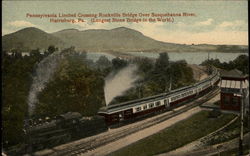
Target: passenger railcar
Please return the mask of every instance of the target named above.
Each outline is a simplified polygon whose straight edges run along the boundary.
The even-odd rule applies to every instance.
[[[115,124],[122,121],[136,118],[148,114],[159,111],[171,109],[171,108],[176,107],[184,103],[197,97],[202,96],[211,90],[212,87],[216,85],[219,81],[220,75],[219,77],[219,72],[215,69],[211,75],[207,78],[195,84],[185,87],[174,90],[167,93],[164,93],[153,96],[135,100],[129,101],[114,105],[111,105],[101,108],[98,114],[104,116],[106,124],[109,125]]]

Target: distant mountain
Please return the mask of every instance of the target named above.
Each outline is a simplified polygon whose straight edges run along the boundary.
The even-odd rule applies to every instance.
[[[6,35],[2,37],[2,41],[3,49],[7,50],[12,49],[26,50],[37,49],[37,48],[42,49],[47,49],[50,45],[54,45],[58,47],[64,47],[65,43],[61,40],[56,37],[37,28],[31,27],[30,28],[26,28],[10,34]]]
[[[140,32],[135,30],[124,27],[121,27],[109,30],[99,29],[92,29],[83,31],[79,31],[74,29],[64,30],[52,34],[61,39],[65,42],[75,46],[80,49],[84,49],[88,51],[118,51],[122,52],[127,51],[178,51],[178,49],[184,48],[188,49],[192,49],[187,46],[178,44],[168,43],[157,41],[149,37],[145,36]]]
[[[63,48],[73,46],[77,48],[75,49],[96,52],[131,52],[135,51],[162,52],[209,52],[213,51],[228,52],[247,52],[248,46],[238,46],[216,45],[203,44],[197,45],[190,45],[170,43],[158,41],[151,38],[143,35],[141,32],[131,29],[125,27],[121,27],[109,30],[101,29],[92,29],[81,31],[74,29],[67,29],[63,30],[53,33],[47,33],[39,29],[31,27],[33,28],[26,28],[11,34],[6,35],[2,37],[3,41],[3,48],[8,50],[13,48],[20,49],[34,49],[38,48],[47,49],[49,45],[54,45],[60,48]]]

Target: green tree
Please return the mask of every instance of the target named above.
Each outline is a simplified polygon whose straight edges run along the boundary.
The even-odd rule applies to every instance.
[[[214,59],[206,60],[201,63],[201,65],[208,66],[208,65],[212,66],[211,65],[216,67],[219,68],[227,70],[231,70],[236,68],[237,69],[241,71],[245,74],[248,74],[249,72],[249,56],[245,55],[239,55],[237,58],[232,61],[226,62],[221,63],[219,59]]]
[[[156,69],[154,70],[160,70],[158,71],[163,72],[167,71],[168,67],[169,69],[169,58],[168,53],[160,53],[159,56],[156,61],[155,66]]]
[[[57,49],[54,45],[50,45],[48,48],[48,53],[50,54],[56,51]]]
[[[28,115],[28,108],[27,99],[32,81],[31,77],[35,64],[41,59],[34,56],[27,57],[15,56],[16,55],[10,56],[7,55],[3,57],[2,68],[2,110],[3,132],[3,144],[4,148],[14,145],[19,144],[23,142],[23,124],[24,120]]]
[[[85,63],[85,62],[80,59],[76,59],[76,56],[72,53],[65,58],[60,65],[55,74],[54,78],[38,96],[39,102],[35,110],[36,114],[42,116],[53,116],[68,112],[69,111],[75,111],[87,116],[91,115],[95,115],[100,107],[104,104],[104,94],[103,89],[104,83],[103,79],[102,74],[97,71],[90,69]]]
[[[249,74],[249,56],[245,55],[241,55],[237,57],[233,62],[235,66],[234,67],[241,71],[245,74]]]
[[[113,70],[117,71],[127,66],[128,64],[128,62],[126,60],[122,59],[121,59],[117,57],[117,58],[112,59],[112,64]]]
[[[109,59],[105,56],[100,56],[98,60],[96,61],[97,67],[98,68],[102,70],[106,68],[110,68],[112,65],[111,61],[109,61]]]
[[[153,72],[153,77],[154,81],[158,82],[159,86],[158,85],[159,91],[159,93],[163,92],[168,90],[170,83],[171,76],[170,69],[171,68],[170,66],[168,53],[160,53],[158,58],[157,59],[155,63],[155,68]]]
[[[182,60],[174,62],[171,65],[172,81],[172,89],[174,89],[189,85],[195,82],[193,78],[193,72],[191,68],[187,66],[187,64],[185,60]]]

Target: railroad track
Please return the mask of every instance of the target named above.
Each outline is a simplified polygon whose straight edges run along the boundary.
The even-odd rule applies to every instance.
[[[113,133],[98,137],[94,137],[90,139],[84,140],[78,143],[73,144],[69,143],[68,146],[66,144],[65,148],[61,147],[61,148],[54,147],[49,155],[56,156],[72,156],[87,152],[104,145],[122,138],[136,132],[152,126],[154,125],[162,122],[178,115],[185,112],[206,102],[214,97],[219,93],[219,89],[215,88],[207,94],[200,97],[194,101],[188,103],[180,109],[174,110],[169,113],[165,115],[159,115],[159,117],[154,118],[148,122],[143,122],[140,124],[135,125],[131,127],[125,128],[119,131],[117,131]]]

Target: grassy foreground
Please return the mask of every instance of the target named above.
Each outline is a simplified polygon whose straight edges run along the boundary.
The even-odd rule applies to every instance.
[[[234,149],[226,151],[219,153],[220,156],[238,156],[239,154],[239,149],[238,148],[234,148]],[[249,151],[249,146],[245,145],[244,147],[243,145],[243,154],[247,156],[247,154],[250,154]],[[214,154],[216,155],[211,155],[214,156],[218,156],[218,154]]]
[[[158,154],[170,151],[191,142],[204,136],[218,129],[233,119],[236,115],[228,114],[223,114],[217,118],[208,118],[210,112],[206,111],[202,111],[187,119],[176,124],[158,133],[148,137],[142,140],[128,146],[109,155],[112,156],[146,156]]]
[[[222,131],[221,131],[213,137],[206,141],[206,144],[209,145],[213,145],[224,142],[231,140],[237,137],[239,137],[240,132],[240,128],[239,123],[240,125],[240,120],[239,117],[236,121],[227,127]],[[245,124],[244,129],[244,134],[245,134],[250,131],[250,130]],[[245,120],[246,122],[246,119]]]

